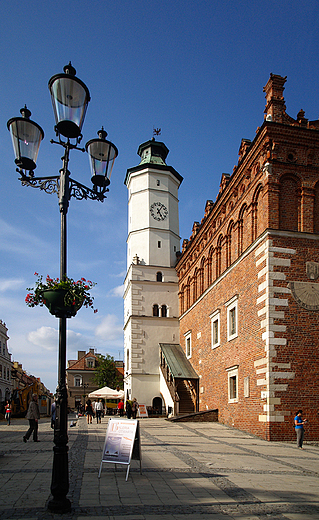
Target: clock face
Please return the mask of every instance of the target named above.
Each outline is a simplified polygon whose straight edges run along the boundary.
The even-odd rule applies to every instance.
[[[159,202],[155,202],[151,205],[150,210],[150,212],[153,218],[158,221],[162,221],[166,219],[168,214],[168,211],[164,204],[163,204]]]

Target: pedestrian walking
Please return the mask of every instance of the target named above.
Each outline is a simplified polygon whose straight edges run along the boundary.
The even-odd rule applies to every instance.
[[[97,424],[101,423],[101,418],[103,410],[103,404],[100,398],[95,404],[95,410],[97,422]]]
[[[33,431],[33,441],[35,442],[39,442],[38,437],[38,420],[40,419],[40,415],[38,402],[38,398],[37,394],[32,394],[32,398],[30,403],[28,409],[26,417],[29,421],[29,428],[27,432],[23,437],[23,442],[24,440],[25,444],[30,437]]]
[[[127,418],[130,419],[132,415],[132,402],[128,399],[127,398],[125,405]]]
[[[136,419],[137,413],[139,406],[139,405],[136,398],[134,396],[132,404],[132,413],[133,419]]]
[[[88,424],[92,424],[93,412],[92,404],[90,399],[88,399],[85,409],[87,417],[87,422]]]
[[[297,439],[297,446],[299,449],[303,449],[304,428],[303,424],[307,423],[307,419],[302,419],[302,410],[298,410],[294,419],[295,431],[296,431]]]
[[[11,422],[11,405],[9,401],[7,401],[5,407],[5,418],[7,421],[7,425],[9,426]]]
[[[124,413],[124,400],[122,399],[121,398],[120,402],[119,402],[117,407],[119,412],[120,417],[123,417]]]

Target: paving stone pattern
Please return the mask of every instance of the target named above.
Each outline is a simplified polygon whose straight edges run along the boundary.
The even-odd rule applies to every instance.
[[[23,443],[22,437],[27,428],[27,420],[14,418],[11,426],[7,427],[4,421],[0,421],[0,484],[1,488],[0,519],[12,520],[23,519],[31,520],[54,519],[79,520],[100,517],[106,520],[197,520],[270,520],[296,520],[319,519],[319,446],[305,443],[304,450],[298,450],[293,443],[269,443],[263,440],[216,423],[172,423],[162,419],[140,419],[143,472],[141,476],[138,461],[132,461],[129,477],[125,482],[126,466],[103,464],[101,478],[98,477],[108,418],[102,419],[102,424],[87,425],[85,418],[80,418],[75,427],[69,429],[69,461],[71,513],[60,515],[50,513],[47,509],[50,492],[52,464],[53,433],[48,419],[40,420],[39,435],[41,443]]]

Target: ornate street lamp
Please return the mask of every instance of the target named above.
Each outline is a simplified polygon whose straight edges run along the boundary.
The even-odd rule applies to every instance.
[[[48,193],[58,193],[61,221],[60,280],[66,279],[67,273],[67,258],[66,221],[70,198],[98,200],[102,202],[106,197],[105,193],[109,191],[110,175],[118,150],[113,144],[105,139],[107,135],[103,128],[98,133],[99,138],[90,140],[84,148],[78,148],[82,138],[81,132],[90,96],[88,88],[76,75],[74,67],[69,63],[64,69],[64,73],[54,75],[49,81],[49,86],[56,124],[55,131],[59,141],[51,140],[52,143],[62,146],[65,150],[62,159],[62,168],[59,176],[45,177],[34,177],[34,171],[40,144],[45,135],[42,129],[37,123],[30,120],[31,112],[25,107],[20,111],[22,117],[12,118],[6,123],[11,135],[15,156],[15,161],[22,185],[38,188]],[[71,502],[66,496],[69,490],[67,416],[66,359],[66,320],[68,316],[65,311],[59,319],[59,342],[58,383],[56,405],[56,415],[54,431],[54,453],[52,474],[51,491],[53,497],[48,504],[48,508],[54,512],[66,512],[71,510]],[[71,178],[68,168],[69,154],[72,149],[89,152],[92,175],[92,189]]]

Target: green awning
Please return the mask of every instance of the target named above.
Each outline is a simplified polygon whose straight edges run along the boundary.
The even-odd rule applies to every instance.
[[[199,377],[196,373],[188,359],[186,357],[184,352],[182,348],[179,344],[174,344],[160,343],[159,345],[168,366],[171,373],[174,378],[189,379],[199,379]]]

